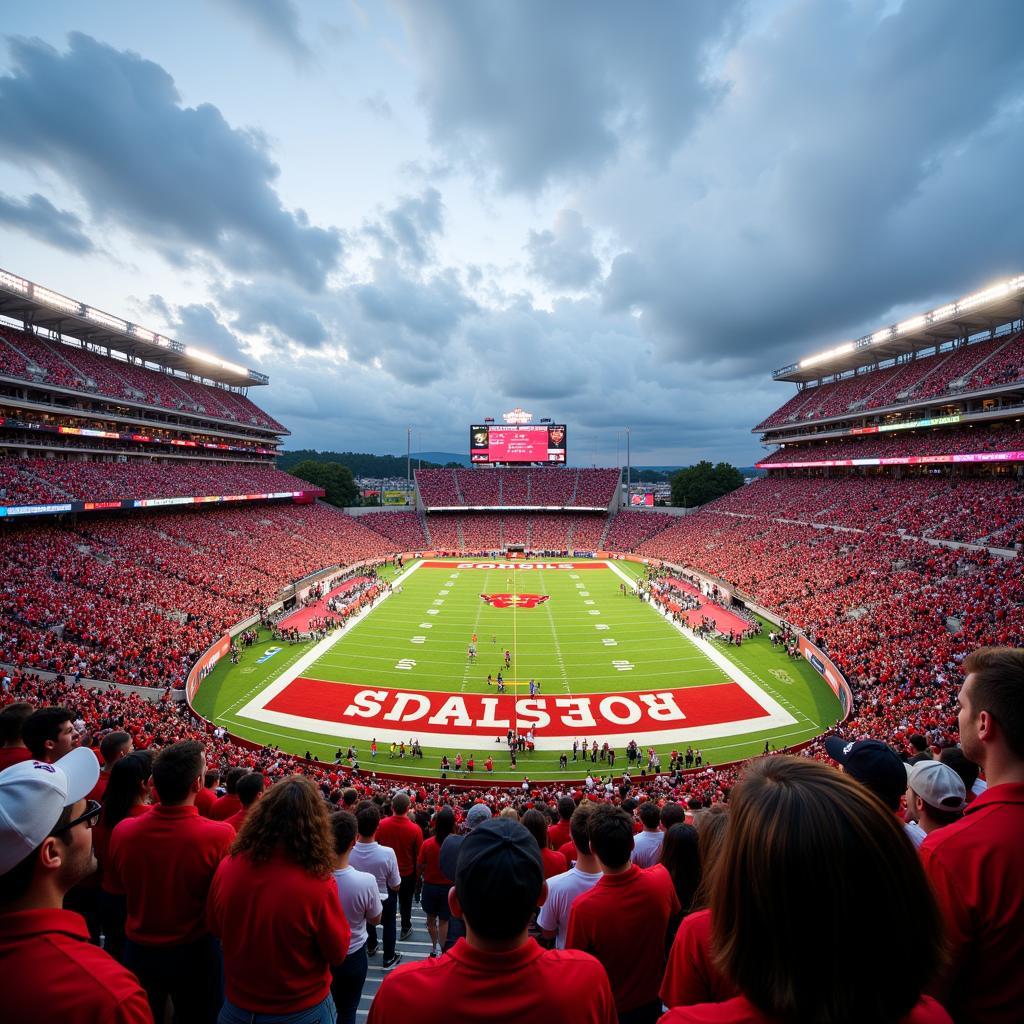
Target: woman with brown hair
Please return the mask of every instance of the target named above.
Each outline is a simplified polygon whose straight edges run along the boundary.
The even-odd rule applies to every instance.
[[[774,756],[749,764],[730,799],[730,822],[722,853],[712,877],[712,943],[718,964],[742,994],[724,1002],[676,1007],[660,1023],[715,1022],[734,1024],[898,1024],[948,1024],[950,1018],[937,1002],[921,994],[941,960],[941,920],[918,859],[895,818],[857,781],[807,758]],[[913,937],[907,938],[905,922],[914,921]]]
[[[666,970],[660,992],[661,999],[667,1007],[722,1002],[738,994],[736,986],[721,973],[714,961],[711,949],[712,912],[709,904],[710,882],[724,846],[729,820],[729,804],[716,804],[709,808],[699,810],[694,817],[701,877],[692,901],[692,908],[679,925],[669,952]]]
[[[207,914],[211,932],[221,940],[224,952],[225,998],[218,1024],[248,1024],[255,1015],[273,1015],[275,1021],[307,1024],[335,1024],[336,1010],[330,993],[331,967],[344,961],[350,940],[350,927],[342,909],[333,875],[334,842],[326,804],[316,786],[306,777],[294,775],[276,784],[252,807],[231,849],[231,855],[221,862],[210,889]]]

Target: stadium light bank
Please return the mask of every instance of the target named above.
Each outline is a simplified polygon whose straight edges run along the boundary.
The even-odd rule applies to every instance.
[[[939,323],[963,314],[977,307],[1024,291],[1024,273],[996,284],[953,302],[875,332],[858,340],[845,343],[801,360],[797,367],[804,369],[849,353],[872,344],[878,344],[904,334],[913,332],[931,324]]]

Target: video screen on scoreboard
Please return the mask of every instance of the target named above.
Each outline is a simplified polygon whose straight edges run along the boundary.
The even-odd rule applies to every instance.
[[[566,463],[567,430],[565,424],[507,425],[484,424],[470,426],[470,462],[479,464],[513,462],[533,463],[538,462]]]

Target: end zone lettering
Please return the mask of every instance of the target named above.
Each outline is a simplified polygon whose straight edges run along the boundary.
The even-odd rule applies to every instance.
[[[534,730],[540,737],[571,739],[578,736],[601,736],[630,731],[648,733],[764,718],[770,713],[736,682],[730,682],[659,691],[523,697],[510,695],[410,691],[332,682],[299,676],[263,706],[268,712],[338,723],[350,728],[396,729],[442,735],[457,732],[491,737],[505,734],[507,729]]]
[[[602,569],[606,568],[605,563],[601,562],[487,562],[457,562],[427,561],[423,563],[423,568],[440,568],[452,570],[499,570],[503,571],[520,570],[565,570]]]

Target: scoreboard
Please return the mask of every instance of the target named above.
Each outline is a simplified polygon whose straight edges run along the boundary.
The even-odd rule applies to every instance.
[[[567,432],[565,424],[539,424],[496,425],[492,423],[470,426],[470,459],[473,464],[508,463],[546,463],[565,464]]]

